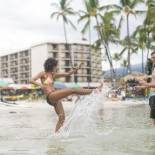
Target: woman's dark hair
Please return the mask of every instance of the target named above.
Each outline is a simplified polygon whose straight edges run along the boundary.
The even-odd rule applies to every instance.
[[[54,67],[58,66],[57,65],[57,61],[53,58],[49,58],[45,61],[44,66],[44,70],[47,72],[53,71]]]

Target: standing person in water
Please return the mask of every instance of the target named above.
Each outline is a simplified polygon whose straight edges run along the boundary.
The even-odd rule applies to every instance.
[[[154,50],[151,54],[151,59],[153,64],[152,73],[152,79],[150,83],[145,82],[147,81],[141,80],[139,81],[139,85],[135,87],[138,89],[141,89],[150,88],[149,100],[150,110],[150,118],[152,119],[154,127],[155,125],[155,52]]]
[[[53,106],[57,115],[58,115],[58,120],[55,128],[55,132],[57,132],[63,124],[65,119],[65,115],[63,106],[61,102],[61,99],[68,97],[70,95],[76,94],[79,95],[86,95],[90,94],[93,90],[94,89],[75,88],[66,88],[58,90],[57,91],[54,87],[54,81],[56,78],[69,76],[75,73],[80,69],[81,65],[78,67],[68,72],[63,73],[59,73],[55,70],[57,70],[57,62],[56,60],[52,58],[49,58],[45,61],[44,66],[44,71],[43,71],[39,73],[31,79],[31,83],[41,87],[41,88],[46,95],[47,103]],[[102,86],[102,82],[101,84],[98,88],[99,90]],[[39,78],[41,82],[38,82]]]

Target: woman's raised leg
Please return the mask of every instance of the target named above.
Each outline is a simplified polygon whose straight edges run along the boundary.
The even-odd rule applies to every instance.
[[[53,92],[49,95],[49,98],[51,102],[56,102],[60,100],[61,99],[73,94],[82,95],[86,95],[90,94],[93,90],[94,89],[90,89],[76,88],[65,88],[67,89],[57,90]]]

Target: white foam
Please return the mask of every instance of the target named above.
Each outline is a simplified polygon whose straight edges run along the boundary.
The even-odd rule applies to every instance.
[[[100,92],[95,91],[89,95],[85,96],[83,96],[78,100],[69,116],[67,118],[63,126],[56,135],[60,137],[74,137],[76,136],[81,137],[85,135],[86,136],[87,134],[94,133],[97,127],[96,128],[96,123],[97,115],[98,115],[97,111],[102,103],[106,100],[105,96],[109,89],[104,89],[104,92],[103,90]]]

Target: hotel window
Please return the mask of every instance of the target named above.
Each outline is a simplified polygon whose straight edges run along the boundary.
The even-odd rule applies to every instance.
[[[29,52],[28,54],[28,50],[26,51],[24,51],[24,56],[28,56]]]
[[[87,74],[91,74],[91,70],[89,69],[87,69]]]
[[[89,75],[87,78],[87,82],[91,82],[91,77]]]
[[[56,50],[58,48],[57,44],[54,44],[52,45],[54,50]]]
[[[75,82],[78,82],[78,78],[75,74],[75,78],[74,76],[75,79]]]
[[[65,44],[65,49],[68,50],[69,50],[69,45],[67,44]]]
[[[70,71],[70,68],[66,68],[65,71],[68,72]]]
[[[70,58],[70,53],[68,52],[66,53],[65,54],[66,58]]]
[[[87,67],[88,67],[92,66],[90,65],[90,61],[87,61]]]
[[[57,58],[57,53],[55,52],[53,52],[53,58]]]
[[[67,76],[66,78],[66,82],[70,82],[70,78],[71,80],[70,76]]]
[[[65,63],[66,66],[69,66],[70,65],[70,61],[68,60],[66,60]]]

